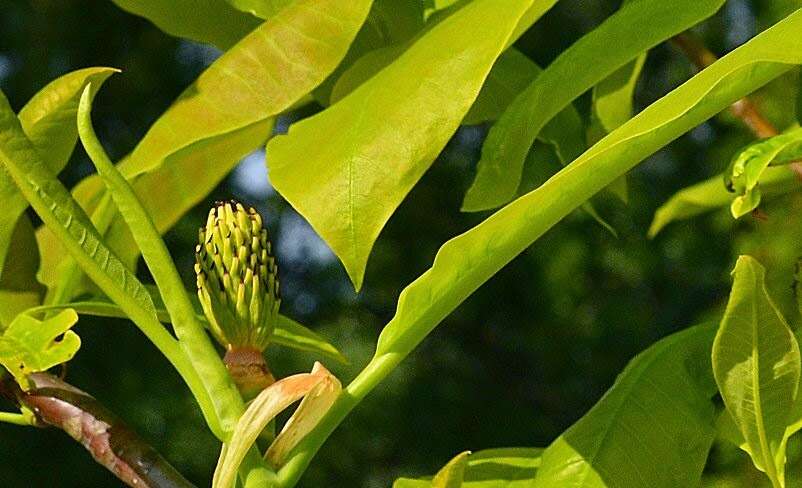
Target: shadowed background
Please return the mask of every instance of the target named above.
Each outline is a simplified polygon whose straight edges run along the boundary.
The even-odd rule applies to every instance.
[[[791,306],[790,271],[802,250],[802,198],[797,194],[773,200],[764,208],[768,220],[743,219],[734,223],[725,210],[671,225],[653,241],[644,236],[655,209],[679,188],[718,173],[752,136],[738,121],[724,115],[699,126],[631,172],[629,206],[607,196],[596,204],[620,234],[617,239],[582,213],[571,215],[505,268],[460,307],[336,430],[301,481],[301,486],[385,487],[397,476],[431,474],[459,451],[506,446],[545,446],[594,404],[632,357],[659,338],[718,313],[726,299],[735,256],[750,251],[768,267],[771,287],[789,317],[796,317]],[[440,244],[475,225],[486,215],[459,213],[460,202],[472,177],[486,127],[463,127],[398,210],[380,236],[368,265],[363,292],[355,294],[341,265],[308,225],[269,185],[262,151],[249,155],[219,187],[165,236],[189,288],[194,288],[192,252],[198,229],[214,200],[235,198],[257,207],[265,219],[276,249],[283,294],[282,311],[326,336],[351,359],[351,365],[326,364],[346,383],[370,359],[379,330],[392,317],[400,290],[429,267]],[[16,110],[51,79],[78,68],[105,65],[124,70],[107,82],[95,103],[94,118],[99,135],[114,160],[126,155],[168,105],[219,53],[215,48],[170,37],[146,21],[121,11],[109,1],[0,0],[0,86]],[[208,486],[217,456],[217,446],[178,375],[130,323],[120,320],[82,318],[76,328],[84,344],[69,368],[68,380],[89,392],[126,420],[194,482]],[[120,484],[62,432],[0,425],[0,487],[112,487]],[[543,66],[616,9],[616,1],[562,0],[515,45]],[[695,30],[715,53],[726,53],[795,8],[802,7],[802,0],[730,0],[716,16]],[[650,52],[637,92],[636,106],[641,109],[692,75],[693,67],[678,51],[664,44]],[[709,486],[731,486],[729,476],[740,476],[751,487],[763,479],[735,449],[716,445],[707,470]],[[767,117],[784,129],[793,111],[782,104],[798,72],[772,84],[754,97]],[[267,358],[277,377],[310,369],[315,356],[271,347]],[[94,170],[80,147],[61,178],[71,185]],[[789,447],[791,487],[800,468],[798,442]],[[575,104],[584,115],[589,111],[588,95]],[[285,130],[291,118],[283,119],[276,130]],[[321,109],[314,105],[303,109],[305,114]]]

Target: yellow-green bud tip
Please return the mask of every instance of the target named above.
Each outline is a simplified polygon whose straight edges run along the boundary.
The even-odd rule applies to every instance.
[[[274,329],[280,301],[278,290],[277,265],[271,253],[271,248],[266,229],[262,227],[262,217],[252,208],[245,208],[241,203],[233,202],[219,202],[211,209],[205,226],[199,231],[199,243],[196,247],[196,272],[199,298],[213,334],[220,343],[228,349],[239,347],[249,347],[264,350]]]

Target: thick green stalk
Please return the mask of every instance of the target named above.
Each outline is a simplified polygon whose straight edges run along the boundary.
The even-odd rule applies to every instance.
[[[15,425],[24,426],[30,426],[31,424],[29,417],[19,413],[0,412],[0,422],[7,423]]]

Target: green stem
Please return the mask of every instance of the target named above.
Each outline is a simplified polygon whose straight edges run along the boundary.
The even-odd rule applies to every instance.
[[[31,426],[30,418],[24,414],[18,413],[4,412],[0,412],[0,422],[8,423],[10,424],[22,426]]]

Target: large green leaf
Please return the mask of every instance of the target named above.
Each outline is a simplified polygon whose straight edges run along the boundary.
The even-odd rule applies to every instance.
[[[760,34],[648,107],[599,142],[541,186],[506,206],[469,231],[446,242],[440,249],[431,268],[402,291],[395,316],[382,331],[374,359],[349,386],[319,427],[306,439],[280,474],[281,479],[294,479],[326,438],[349,411],[377,385],[449,314],[475,290],[558,222],[581,204],[659,149],[700,123],[728,107],[732,103],[802,62],[802,37],[795,35],[802,27],[802,10]]]
[[[593,487],[606,488],[668,488],[698,486],[711,444],[715,438],[714,420],[715,408],[712,399],[715,393],[715,385],[712,378],[709,353],[715,330],[714,324],[706,324],[676,333],[656,343],[633,359],[604,396],[587,414],[560,436],[543,452],[534,487],[589,488]]]
[[[455,464],[461,463],[466,460],[461,478],[462,483],[457,487],[472,488],[523,488],[531,486],[540,465],[540,457],[543,450],[536,448],[501,448],[484,450],[469,454],[463,453],[457,456],[437,474],[448,473],[445,468],[453,468]],[[393,483],[393,488],[436,488],[435,479],[420,479],[400,478]]]
[[[408,192],[428,168],[452,135],[477,95],[493,63],[503,49],[531,0],[515,0],[501,10],[494,0],[478,0],[469,4],[435,26],[421,37],[394,62],[330,108],[291,127],[288,135],[275,138],[267,146],[271,180],[275,187],[309,222],[339,257],[357,289],[361,287],[368,255],[381,229]]]
[[[16,380],[24,389],[27,385],[26,377],[32,373],[45,371],[72,358],[80,347],[81,341],[77,334],[69,330],[78,320],[78,316],[74,310],[67,309],[56,315],[41,321],[24,314],[19,315],[9,326],[0,337],[0,363],[14,376]]]
[[[765,270],[756,260],[748,256],[740,256],[734,270],[734,281],[728,304],[713,345],[713,372],[726,407],[744,437],[755,466],[766,472],[774,487],[784,486],[785,436],[800,379],[800,350],[793,333],[783,317],[772,301],[765,287]]]
[[[133,14],[144,17],[169,34],[215,45],[221,49],[226,50],[260,24],[260,19],[236,9],[223,0],[111,0],[120,7]]]
[[[756,143],[741,151],[734,159],[728,170],[726,180],[726,186],[735,193],[730,209],[734,218],[738,218],[752,211],[759,205],[762,194],[759,183],[769,165],[776,165],[793,161],[802,157],[802,129],[798,128]]]
[[[262,25],[214,62],[153,125],[131,155],[118,164],[119,169],[132,183],[135,190],[160,232],[164,232],[217,185],[241,158],[263,144],[271,130],[274,116],[288,109],[327,77],[342,59],[365,18],[371,0],[360,0],[343,4],[334,0],[296,0],[293,4]],[[64,254],[50,232],[45,230],[38,234],[43,260],[41,280],[52,287],[63,273],[55,273]],[[131,267],[139,253],[122,218],[113,218],[108,234],[108,244]],[[98,177],[89,177],[73,190],[77,200],[86,208],[93,210],[101,198],[104,188]]]
[[[626,5],[564,52],[523,92],[512,103],[491,130],[484,144],[476,178],[465,197],[462,207],[472,210],[490,209],[506,203],[512,199],[518,186],[523,165],[527,152],[544,125],[571,101],[658,43],[682,31],[715,13],[724,2],[720,0],[680,0],[669,2],[662,0],[641,0]]]
[[[64,168],[74,148],[77,137],[75,118],[79,97],[84,87],[91,82],[99,86],[115,69],[99,67],[79,70],[64,75],[50,83],[41,90],[23,107],[18,116],[23,130],[48,168],[54,173],[58,173]],[[0,199],[3,203],[3,210],[0,214],[0,278],[3,274],[3,268],[16,224],[28,205],[27,202],[6,170],[0,166]],[[23,257],[21,253],[17,258]]]

